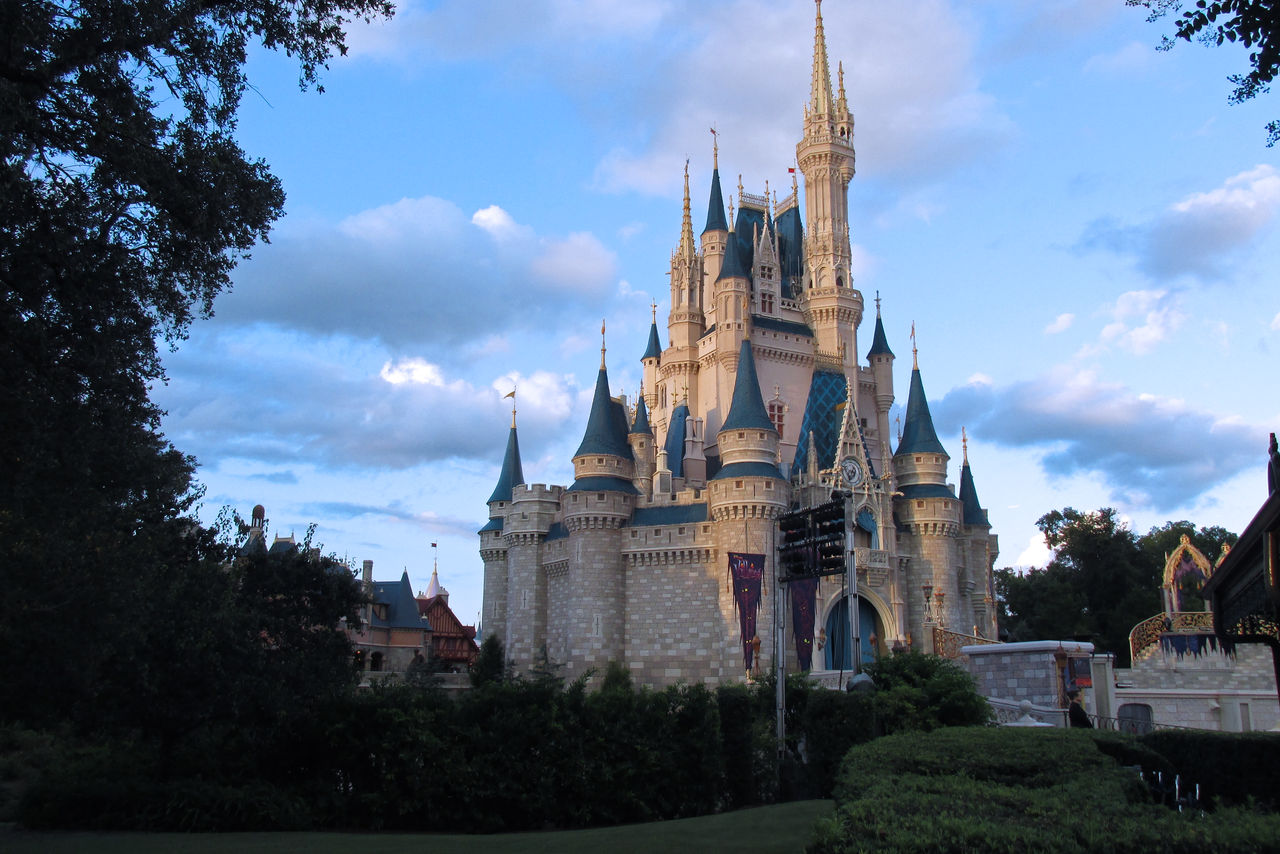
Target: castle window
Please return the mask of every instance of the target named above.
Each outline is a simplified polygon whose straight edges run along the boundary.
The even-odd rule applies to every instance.
[[[915,462],[918,463],[922,463],[923,461],[923,457],[918,455],[915,458]]]
[[[766,491],[773,491],[774,486],[772,481],[766,481],[765,486]]]
[[[785,405],[779,400],[774,400],[769,403],[767,407],[769,417],[779,435],[783,435],[785,420]]]
[[[745,432],[743,431],[739,431],[737,435],[738,440],[739,439],[744,439],[745,437]]]
[[[925,506],[925,502],[919,499],[916,503],[917,508],[922,510]]]
[[[636,539],[638,535],[637,531],[633,529],[630,535],[632,539]]]
[[[735,483],[735,489],[742,489],[744,485],[744,481],[738,479]]]
[[[678,527],[678,535],[683,535],[687,532],[686,531],[684,527],[680,527],[679,529]]]
[[[836,279],[836,287],[840,288],[844,287],[844,281],[842,276],[838,275]]]
[[[710,526],[708,525],[703,525],[702,528],[702,533],[706,534],[710,533]]]
[[[770,314],[774,313],[774,298],[772,292],[763,292],[761,295],[761,308],[763,313]]]
[[[599,465],[603,464],[604,461],[602,457],[597,457],[596,460],[596,464]]]
[[[597,500],[602,502],[606,499],[604,493],[597,493]]]

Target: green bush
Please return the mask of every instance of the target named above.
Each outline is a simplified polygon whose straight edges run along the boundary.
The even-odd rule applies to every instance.
[[[913,651],[903,651],[880,659],[865,669],[875,682],[876,719],[881,732],[887,734],[906,731],[929,731],[940,727],[981,725],[991,720],[991,710],[985,699],[978,694],[972,676],[953,662],[939,656]]]
[[[1102,753],[1088,734],[1058,729],[956,728],[886,737],[852,749],[842,765],[835,794],[837,809],[831,818],[819,821],[809,852],[1026,852],[1204,852],[1237,852],[1273,850],[1280,835],[1280,817],[1230,810],[1206,818],[1184,815],[1151,803],[1139,776]]]
[[[874,697],[864,694],[817,690],[809,694],[802,723],[806,758],[813,797],[830,797],[842,759],[853,746],[870,741],[875,735]]]

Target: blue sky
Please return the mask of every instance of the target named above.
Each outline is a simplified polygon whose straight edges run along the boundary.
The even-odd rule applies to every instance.
[[[485,522],[511,415],[503,395],[518,381],[520,438],[527,482],[569,483],[598,362],[599,320],[606,317],[613,391],[636,391],[653,299],[666,317],[669,259],[679,236],[682,164],[689,157],[697,225],[705,215],[714,123],[726,187],[786,192],[812,66],[813,6],[811,0],[521,0],[408,0],[392,22],[352,30],[350,56],[331,63],[322,94],[298,91],[296,68],[285,56],[254,55],[238,134],[246,150],[270,163],[288,193],[287,216],[235,274],[236,287],[166,360],[170,383],[155,390],[170,440],[200,460],[206,515],[265,504],[272,532],[302,534],[311,521],[327,551],[374,563],[380,580],[407,571],[425,589],[437,541],[441,578],[464,622],[480,611],[482,570],[475,531]],[[832,63],[843,60],[859,159],[849,195],[856,284],[869,302],[878,290],[904,405],[914,321],[922,374],[940,436],[958,467],[964,425],[978,492],[1002,541],[998,566],[1044,564],[1034,520],[1052,508],[1116,506],[1139,532],[1172,518],[1241,530],[1264,497],[1266,432],[1280,428],[1280,403],[1271,390],[1280,362],[1280,290],[1272,281],[1280,255],[1280,173],[1262,127],[1280,112],[1280,99],[1228,107],[1227,75],[1242,70],[1244,51],[1182,44],[1165,54],[1153,49],[1167,28],[1117,0],[921,0],[906,5],[830,0],[822,7]],[[865,357],[871,324],[863,322],[858,345]]]

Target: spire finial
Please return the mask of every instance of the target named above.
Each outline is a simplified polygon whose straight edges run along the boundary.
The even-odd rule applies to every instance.
[[[962,425],[962,445],[963,465],[968,466],[967,449],[967,435],[966,428]]]
[[[512,399],[512,428],[516,428],[516,400],[517,386],[513,385],[513,390],[503,397]]]
[[[915,325],[913,320],[911,327],[910,337],[912,342],[913,362],[913,370],[918,370],[918,353],[916,336]]]
[[[652,322],[656,325],[656,309],[657,307],[655,299],[651,304]]]
[[[606,329],[605,320],[602,318],[601,334],[602,338],[601,355],[601,362],[600,367],[602,371],[606,367],[605,360],[606,349],[605,342],[605,337]]]
[[[728,204],[729,220],[728,225],[731,232],[734,228],[734,206],[731,198]]]
[[[798,202],[798,160],[793,159],[795,166],[789,170],[792,181],[792,191]]]
[[[881,300],[878,289],[876,292],[875,301],[877,316],[879,319],[881,312]]]
[[[738,177],[738,181],[739,199],[741,199],[744,192],[744,188],[742,178],[742,173],[739,173]]]
[[[714,124],[710,127],[710,131],[713,136],[713,170],[718,168],[718,132]]]
[[[827,117],[831,112],[831,91],[829,69],[821,9],[821,0],[815,0],[816,8],[814,58],[811,86],[811,95],[809,107],[812,116],[822,115]]]

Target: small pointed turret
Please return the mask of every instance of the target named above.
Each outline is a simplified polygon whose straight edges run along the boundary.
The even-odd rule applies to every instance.
[[[894,456],[912,453],[930,453],[947,454],[936,434],[923,385],[919,368],[915,367],[912,372],[906,412],[906,418],[902,431],[902,437]]]
[[[768,416],[761,394],[750,340],[744,339],[741,345],[736,379],[729,413],[720,430],[743,429],[765,429],[776,432],[772,421]]]
[[[692,228],[689,174],[689,163],[686,159],[684,174],[683,214],[682,219],[681,235],[678,250],[678,256],[684,259],[693,258],[697,253],[697,249]],[[712,223],[708,219],[708,227]],[[713,187],[719,184],[713,183]]]
[[[499,479],[497,484],[487,503],[511,501],[514,486],[524,485],[517,431],[513,418],[513,423],[509,431],[508,441]]]
[[[650,331],[646,349],[642,357],[642,361],[650,359],[650,358],[660,360],[662,349],[656,324],[656,305],[654,309],[655,312]]]
[[[638,397],[635,417],[632,425],[630,429],[630,434],[637,434],[652,435],[652,430],[649,423],[648,412],[643,392]]]
[[[871,348],[867,354],[869,360],[875,356],[886,356],[892,359],[894,355],[887,342],[880,311],[880,299],[877,292],[876,301],[876,320]]]
[[[749,279],[749,272],[743,259],[739,241],[735,235],[730,235],[726,245],[725,255],[716,281],[732,278]]]
[[[963,452],[959,498],[963,509],[962,522],[966,525],[973,525],[990,526],[986,510],[982,508],[977,495],[967,454],[967,435],[962,427],[962,444]]]
[[[664,448],[667,460],[667,469],[673,477],[683,477],[683,463],[686,429],[686,422],[689,417],[690,413],[686,398],[675,406],[668,427]]]
[[[725,213],[725,204],[723,198],[718,168],[714,168],[713,172],[706,224],[703,233],[719,231],[729,231]]]

